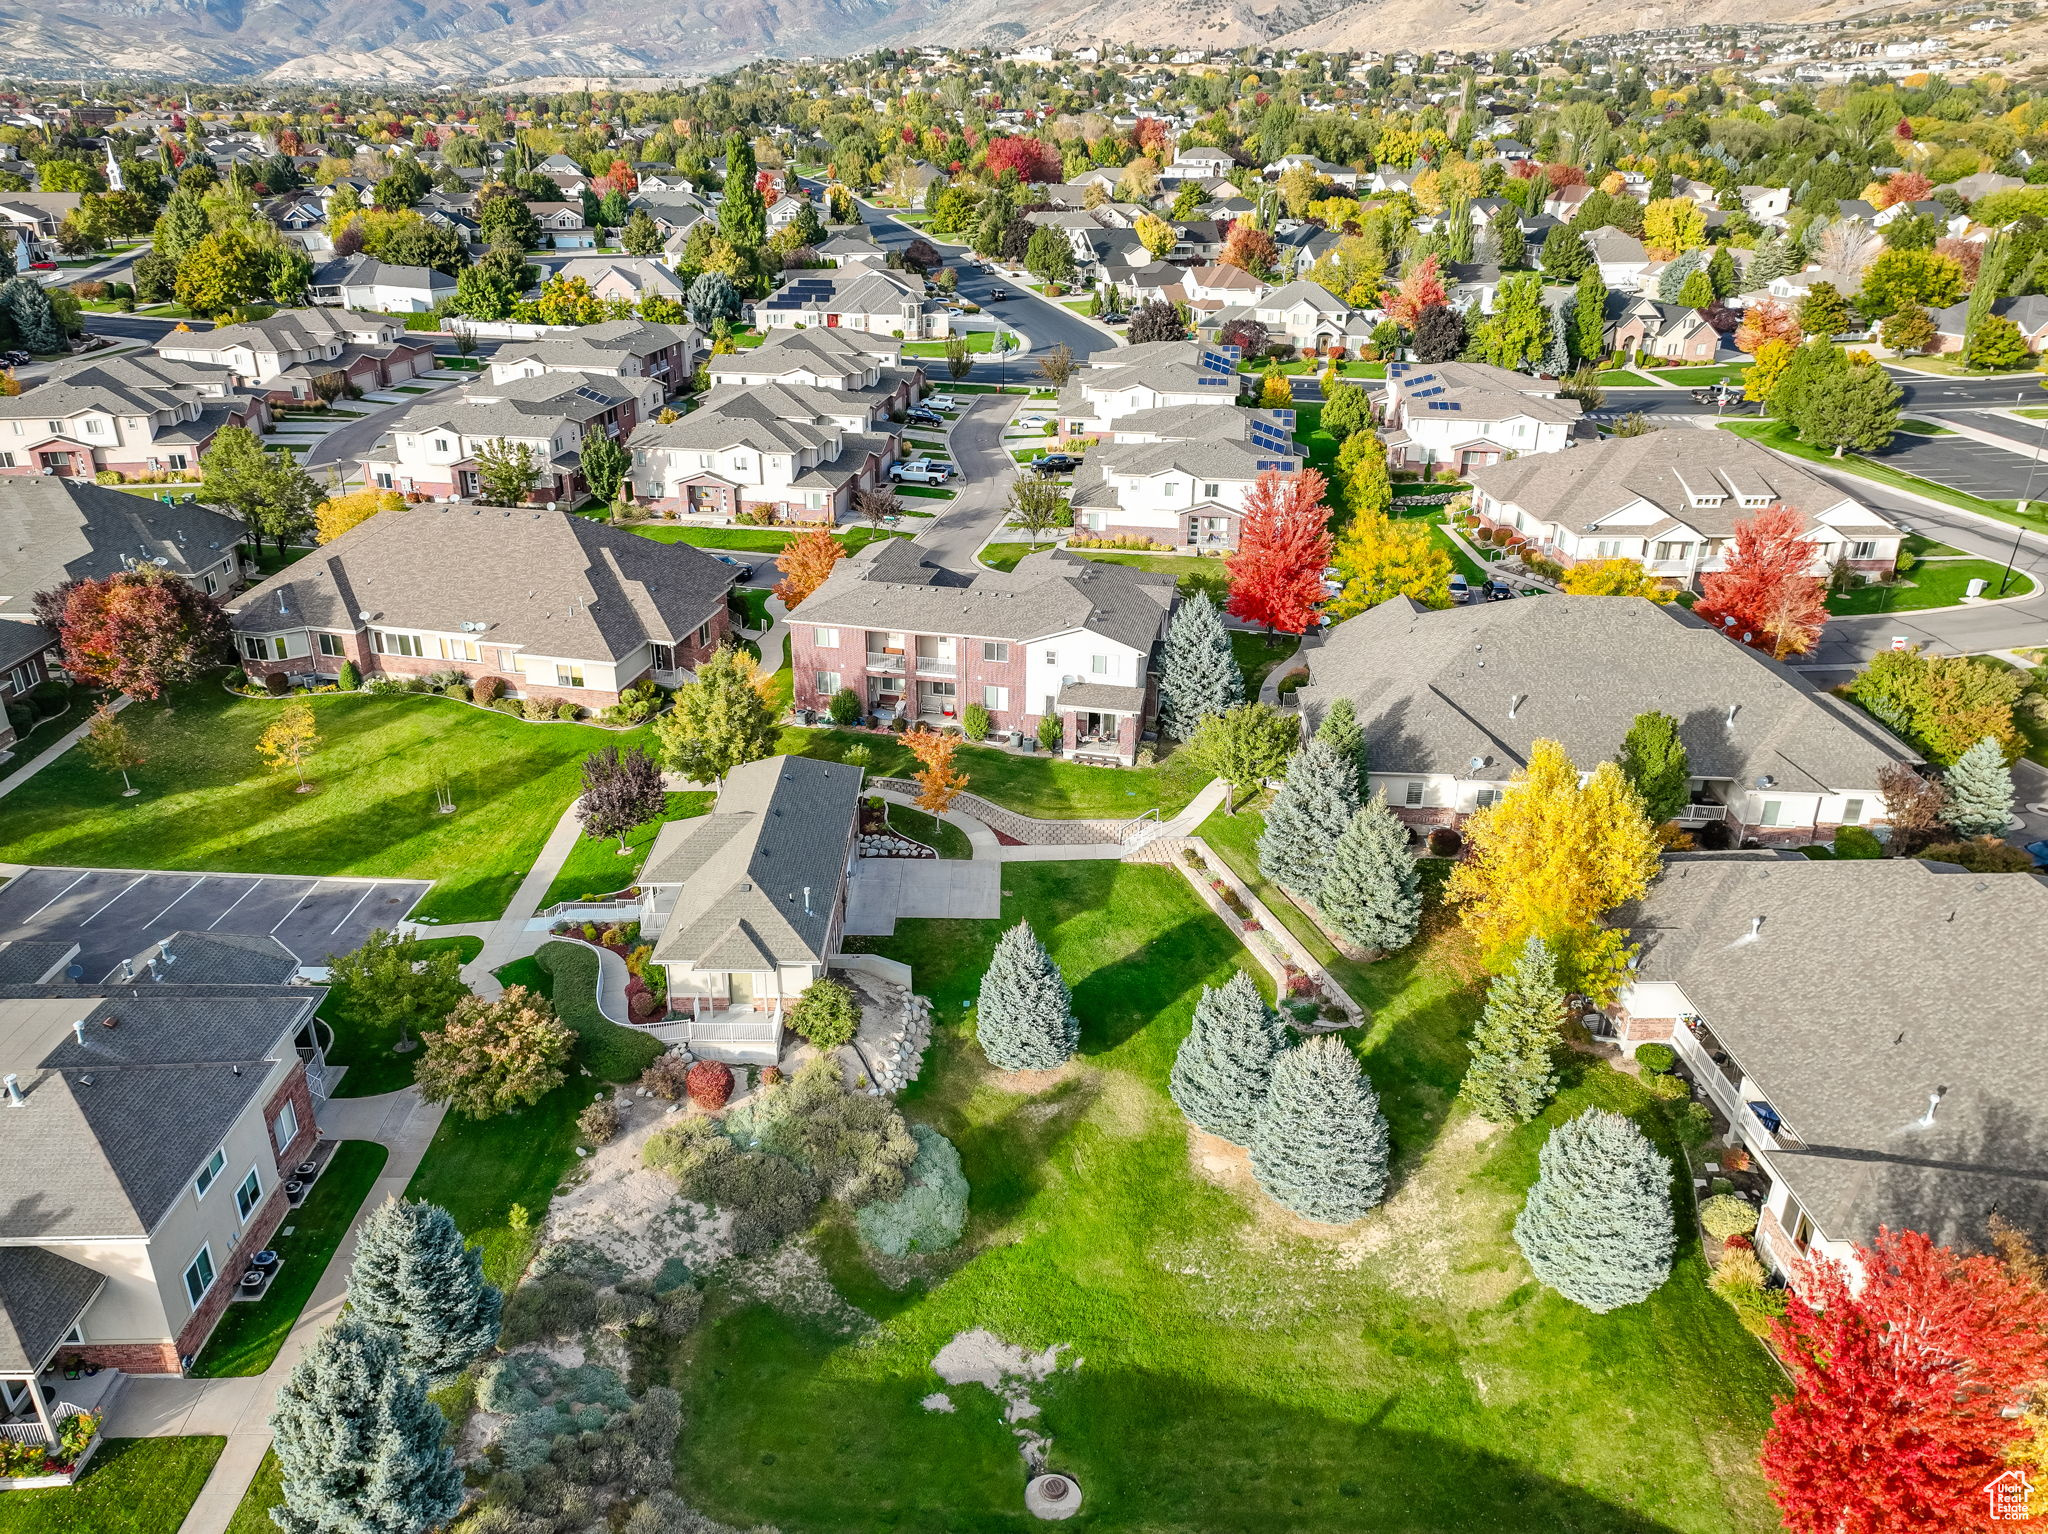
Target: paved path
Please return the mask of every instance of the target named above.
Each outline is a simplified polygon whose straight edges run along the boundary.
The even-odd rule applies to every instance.
[[[961,397],[969,402],[953,425],[949,440],[953,456],[963,475],[958,495],[950,501],[916,500],[919,509],[932,508],[935,515],[924,520],[914,539],[921,550],[936,563],[961,572],[975,569],[975,552],[999,530],[1005,515],[1016,465],[1003,441],[1004,428],[1025,402],[1023,396],[979,395]]]
[[[933,918],[993,920],[1000,916],[1000,864],[990,860],[922,860],[891,858],[861,858],[856,861],[849,887],[844,931],[848,935],[892,936],[898,919]]]
[[[512,960],[533,952],[547,940],[546,929],[529,930],[546,894],[566,862],[583,828],[573,800],[541,849],[536,861],[521,883],[503,916],[489,927],[481,954],[462,969],[463,979],[477,994],[491,1000],[502,993],[502,987],[491,972]],[[420,930],[438,935],[440,929],[428,927]]]
[[[0,797],[10,793],[60,757],[82,738],[91,726],[92,715],[88,712],[83,720],[6,777],[0,779]],[[132,700],[126,693],[117,697],[110,707],[117,713],[126,708]]]
[[[402,1196],[440,1123],[444,1109],[421,1102],[414,1088],[374,1097],[332,1100],[320,1111],[321,1131],[330,1139],[375,1141],[388,1147],[388,1160],[272,1365],[261,1376],[207,1380],[157,1376],[132,1376],[112,1406],[106,1431],[112,1437],[163,1437],[208,1434],[226,1435],[227,1445],[180,1528],[180,1534],[224,1534],[272,1441],[268,1421],[275,1395],[314,1337],[340,1314],[346,1298],[347,1275],[363,1220],[389,1197]]]

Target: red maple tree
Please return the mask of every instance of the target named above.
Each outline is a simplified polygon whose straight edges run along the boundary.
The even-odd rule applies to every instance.
[[[1218,263],[1232,266],[1263,279],[1271,274],[1279,258],[1277,243],[1270,234],[1242,221],[1231,224],[1218,258]]]
[[[1327,567],[1333,543],[1327,528],[1328,510],[1323,501],[1327,481],[1317,470],[1307,467],[1293,473],[1265,470],[1246,499],[1237,551],[1224,561],[1231,582],[1226,610],[1242,621],[1261,624],[1271,631],[1301,634],[1314,622],[1327,598],[1321,572]]]
[[[1447,292],[1437,257],[1433,253],[1410,268],[1403,276],[1398,287],[1385,296],[1385,308],[1388,315],[1406,328],[1412,329],[1423,309],[1446,304]]]
[[[2003,1415],[2031,1384],[2048,1375],[2048,1291],[1993,1257],[1964,1257],[1916,1232],[1881,1230],[1874,1246],[1856,1250],[1864,1282],[1858,1290],[1844,1265],[1826,1260],[1801,1263],[1787,1315],[1778,1324],[1773,1343],[1795,1381],[1795,1394],[1777,1404],[1761,1460],[1787,1527],[1797,1534],[1895,1534],[1921,1530],[1964,1531],[2014,1526],[1991,1522],[1984,1487],[2006,1469],[2002,1449],[2028,1435],[2026,1424]]]
[[[992,139],[987,146],[985,163],[987,175],[992,179],[999,177],[1004,170],[1014,170],[1020,181],[1047,183],[1059,181],[1062,169],[1061,157],[1055,147],[1037,138],[1015,136]]]
[[[1735,539],[1723,572],[1702,575],[1702,595],[1694,610],[1696,615],[1723,629],[1729,636],[1779,658],[1813,649],[1826,621],[1823,580],[1808,573],[1815,552],[1802,536],[1806,528],[1804,517],[1791,506],[1770,506],[1735,524]]]
[[[1798,343],[1804,336],[1796,318],[1786,307],[1775,300],[1765,299],[1749,306],[1744,311],[1734,336],[1736,347],[1745,354],[1754,355],[1759,346],[1774,340],[1784,340]]]
[[[167,686],[191,680],[226,662],[231,652],[229,625],[213,598],[153,563],[98,579],[85,578],[34,598],[38,618],[59,633],[66,670],[88,685],[115,688],[139,699],[156,700]]]

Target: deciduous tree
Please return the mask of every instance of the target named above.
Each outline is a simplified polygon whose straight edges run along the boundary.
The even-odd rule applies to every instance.
[[[429,1382],[451,1376],[487,1354],[497,1342],[503,1295],[483,1278],[481,1249],[469,1246],[447,1209],[428,1203],[389,1197],[364,1220],[348,1275],[349,1313],[397,1338],[399,1367]]]
[[[1428,305],[1420,311],[1412,329],[1411,349],[1418,360],[1427,363],[1453,360],[1463,351],[1466,344],[1466,325],[1460,311],[1447,304]]]
[[[322,544],[330,543],[377,513],[404,509],[406,503],[403,496],[395,491],[384,491],[371,488],[327,497],[315,507],[314,518],[317,541]]]
[[[774,588],[775,595],[790,609],[794,609],[825,583],[837,563],[845,557],[845,547],[829,529],[822,528],[799,535],[793,539],[778,557],[776,566],[784,578]]]
[[[481,502],[492,505],[515,506],[524,504],[540,481],[542,462],[529,444],[493,437],[475,450]]]
[[[1564,571],[1562,588],[1567,594],[1591,596],[1617,596],[1640,597],[1662,603],[1675,601],[1676,591],[1648,574],[1639,560],[1626,558],[1583,560]]]
[[[377,928],[353,951],[330,959],[331,980],[344,996],[349,1014],[374,1035],[393,1034],[401,1051],[411,1049],[410,1036],[438,1024],[470,993],[460,974],[461,957],[452,949],[429,950],[419,937]]]
[[[1385,1198],[1390,1150],[1388,1129],[1374,1087],[1343,1040],[1331,1035],[1320,1035],[1282,1054],[1274,1064],[1270,1088],[1250,1145],[1252,1169],[1263,1190],[1279,1204],[1306,1218],[1326,1223],[1343,1223],[1362,1218]]]
[[[441,1028],[426,1034],[424,1052],[416,1070],[416,1083],[425,1102],[448,1104],[451,1110],[473,1119],[484,1119],[531,1105],[563,1082],[576,1035],[561,1022],[544,996],[514,984],[492,1002],[469,994],[458,1001]]]
[[[1986,735],[1998,741],[2008,758],[2020,749],[2022,738],[2013,713],[2026,685],[2025,675],[1987,665],[1970,656],[1927,655],[1916,645],[1905,649],[1881,651],[1849,686],[1849,695],[1938,766],[1953,763]]]
[[[1078,1040],[1079,1024],[1073,1012],[1071,996],[1059,969],[1026,920],[1020,922],[1001,936],[979,987],[976,1015],[977,1038],[987,1059],[1000,1070],[1053,1070],[1069,1060]]]
[[[582,788],[576,807],[586,835],[596,839],[617,838],[619,855],[628,853],[627,834],[635,827],[660,817],[667,807],[661,772],[652,758],[642,748],[611,745],[592,753],[583,761]]]
[[[1823,579],[1807,573],[1813,559],[1813,546],[1805,540],[1806,522],[1796,507],[1766,507],[1735,524],[1735,539],[1722,571],[1701,576],[1702,595],[1694,610],[1697,616],[1724,629],[1729,636],[1779,658],[1811,650],[1827,621]]]
[[[1491,981],[1473,1040],[1473,1055],[1459,1092],[1485,1118],[1503,1125],[1526,1123],[1540,1113],[1556,1091],[1558,1080],[1555,1058],[1565,1017],[1565,991],[1558,979],[1555,955],[1541,937],[1532,932],[1510,970]]]
[[[59,633],[66,669],[77,682],[124,691],[141,700],[156,700],[166,687],[190,681],[227,662],[230,651],[229,624],[212,597],[154,563],[143,563],[100,579],[84,578],[35,598],[37,618]]]
[[[1244,1146],[1251,1145],[1269,1089],[1273,1067],[1286,1045],[1280,1021],[1265,1003],[1250,975],[1240,970],[1221,988],[1204,987],[1193,1012],[1190,1030],[1179,1047],[1169,1079],[1169,1093],[1184,1115],[1198,1128]]]
[[[695,782],[721,781],[732,769],[772,754],[777,737],[774,715],[764,697],[752,657],[728,644],[699,666],[695,680],[676,691],[670,711],[656,718],[655,731],[660,758],[665,768]]]
[[[1355,433],[1369,434],[1373,421],[1373,409],[1370,396],[1364,388],[1354,384],[1338,383],[1335,388],[1326,390],[1320,420],[1321,427],[1341,444],[1347,445]],[[1381,446],[1381,458],[1384,463],[1384,450]]]
[[[123,797],[133,796],[138,793],[129,777],[130,772],[146,764],[147,754],[123,721],[108,703],[103,702],[96,708],[79,747],[87,761],[100,770],[109,773],[120,772],[124,784]]]
[[[1225,560],[1231,583],[1228,604],[1230,615],[1276,632],[1301,633],[1315,621],[1326,598],[1321,571],[1330,563],[1331,543],[1327,529],[1328,511],[1322,500],[1327,482],[1315,469],[1305,467],[1291,473],[1264,470],[1247,496],[1239,531],[1239,549]]]
[[[1773,299],[1764,299],[1748,306],[1734,336],[1736,347],[1747,355],[1755,356],[1761,347],[1770,342],[1789,342],[1796,345],[1803,337],[1798,322],[1784,305]]]
[[[1919,354],[1932,350],[1939,340],[1938,326],[1927,310],[1917,305],[1909,304],[1897,309],[1882,322],[1880,338],[1885,346],[1895,353],[1907,355]]]
[[[285,705],[259,738],[257,745],[258,752],[273,769],[292,768],[299,779],[298,792],[306,792],[311,786],[306,778],[305,765],[320,742],[312,705],[302,700],[296,700]]]
[[[1668,1279],[1675,1241],[1671,1202],[1671,1165],[1631,1120],[1607,1110],[1592,1109],[1553,1130],[1539,1153],[1539,1175],[1514,1225],[1513,1236],[1539,1281],[1573,1302],[1601,1314],[1646,1299]]]
[[[920,764],[920,771],[914,776],[921,787],[916,806],[934,816],[948,811],[970,779],[954,768],[953,762],[960,738],[920,726],[902,736],[902,742]]]
[[[1354,516],[1333,549],[1331,560],[1344,585],[1329,607],[1333,618],[1348,618],[1397,596],[1408,596],[1428,607],[1443,608],[1450,606],[1449,579],[1454,569],[1450,553],[1432,535],[1428,523],[1368,513]]]
[[[1173,305],[1165,300],[1155,299],[1137,307],[1132,313],[1126,331],[1126,339],[1132,346],[1162,341],[1177,341],[1187,339],[1187,325]]]
[[[592,429],[584,431],[579,448],[579,465],[588,491],[601,502],[611,502],[618,493],[626,475],[631,469],[631,457],[623,445],[601,429]]]
[[[1229,791],[1225,809],[1234,813],[1235,801],[1255,795],[1267,780],[1282,774],[1300,732],[1297,720],[1262,702],[1249,702],[1201,719],[1187,743],[1188,756],[1200,769],[1226,781]]]
[[[1637,715],[1623,741],[1617,762],[1621,772],[1643,801],[1644,810],[1654,825],[1678,819],[1691,803],[1689,755],[1677,720],[1665,713],[1652,711]]]

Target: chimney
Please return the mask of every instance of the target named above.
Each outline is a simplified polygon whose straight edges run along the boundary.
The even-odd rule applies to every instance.
[[[4,1087],[10,1106],[20,1107],[25,1105],[25,1100],[19,1088],[18,1077],[15,1073],[8,1073],[0,1083]]]

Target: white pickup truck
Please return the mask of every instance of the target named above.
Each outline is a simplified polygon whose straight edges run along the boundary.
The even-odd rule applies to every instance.
[[[889,476],[894,482],[926,485],[940,485],[959,472],[953,465],[928,458],[917,458],[899,462],[889,467]]]

